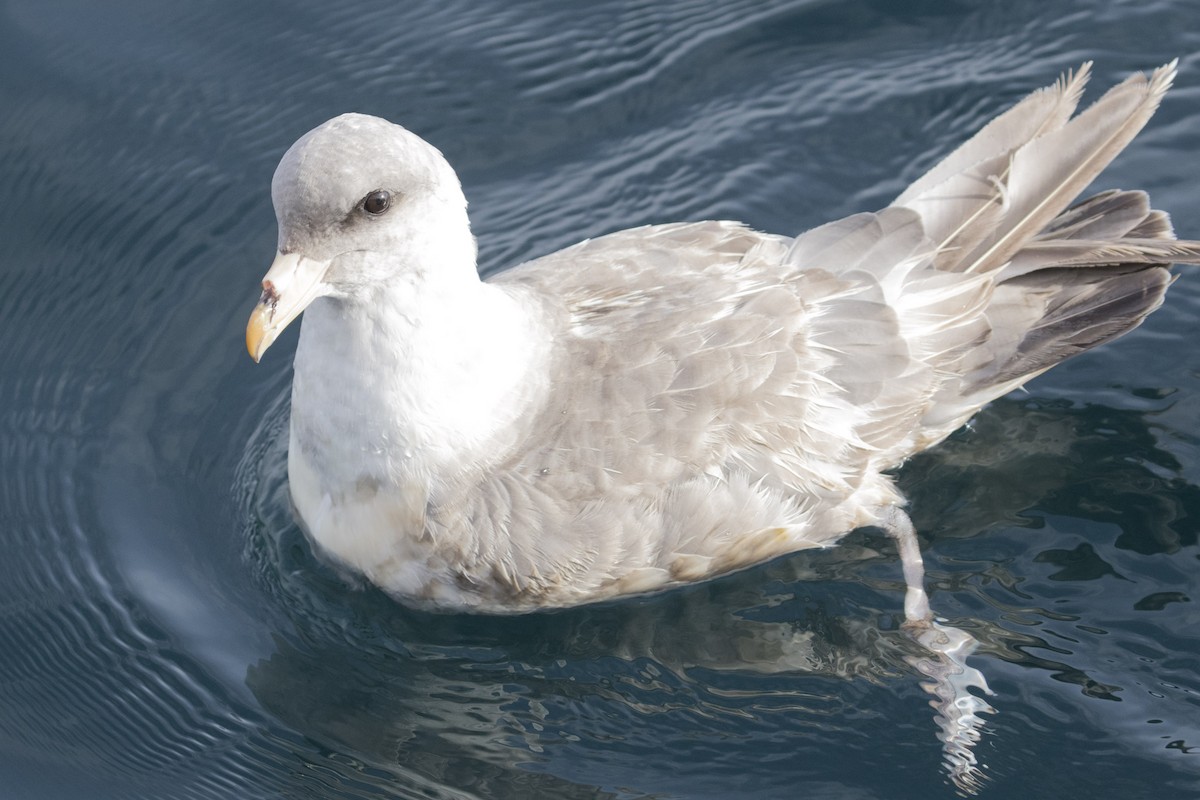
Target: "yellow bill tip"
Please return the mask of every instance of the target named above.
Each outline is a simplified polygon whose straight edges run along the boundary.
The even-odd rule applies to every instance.
[[[261,302],[253,311],[248,321],[246,329],[246,345],[249,355],[256,363],[260,362],[262,355],[270,344],[271,339],[268,335],[268,317],[270,313],[270,306]]]

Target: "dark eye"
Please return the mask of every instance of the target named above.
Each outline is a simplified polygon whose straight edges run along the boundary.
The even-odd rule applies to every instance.
[[[372,215],[380,215],[387,211],[391,203],[391,195],[388,191],[382,190],[378,190],[370,193],[365,197],[362,203],[363,209],[368,213]]]

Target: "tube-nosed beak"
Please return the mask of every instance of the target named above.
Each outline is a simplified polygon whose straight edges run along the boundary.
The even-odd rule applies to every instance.
[[[307,258],[298,254],[279,252],[262,282],[263,292],[248,321],[246,332],[246,344],[249,355],[257,363],[279,334],[293,320],[315,299],[324,293],[323,279],[329,262]]]

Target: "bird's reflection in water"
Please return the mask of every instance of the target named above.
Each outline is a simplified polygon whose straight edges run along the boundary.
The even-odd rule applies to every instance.
[[[789,717],[787,726],[816,733],[836,727],[849,702],[836,682],[804,680],[858,678],[874,683],[919,677],[910,664],[927,662],[929,655],[893,622],[887,629],[863,606],[831,610],[824,597],[762,596],[740,580],[715,592],[681,592],[684,596],[620,602],[605,608],[532,615],[511,619],[435,618],[388,606],[386,597],[361,597],[360,613],[371,606],[389,618],[366,623],[359,617],[335,640],[331,630],[310,631],[295,642],[280,640],[276,654],[251,669],[247,681],[264,706],[283,721],[332,747],[348,750],[371,762],[399,765],[450,786],[487,784],[490,792],[505,797],[535,779],[552,796],[573,796],[546,774],[533,778],[511,768],[573,739],[603,747],[605,741],[652,742],[656,737],[714,739],[718,731],[736,728],[746,715]],[[817,579],[816,571],[780,564],[770,570],[775,581]],[[794,617],[780,622],[756,617]]]
[[[1005,621],[1023,598],[1022,614],[1052,614],[1018,589],[1022,579],[1007,566],[981,560],[945,568],[936,560],[936,543],[1033,523],[1031,509],[1119,524],[1118,548],[1162,553],[1196,543],[1200,489],[1169,474],[1178,465],[1157,445],[1141,412],[1006,400],[988,407],[969,429],[907,465],[900,473],[931,570],[928,579],[935,616],[958,591],[986,601],[985,613],[940,622],[944,652],[932,654],[903,629],[903,581],[892,540],[877,530],[857,531],[832,549],[796,554],[752,570],[668,593],[564,611],[505,617],[425,614],[404,609],[374,590],[347,592],[343,581],[315,559],[287,513],[282,444],[272,443],[262,458],[252,555],[291,615],[296,632],[279,636],[276,654],[251,668],[246,680],[265,708],[306,735],[372,763],[403,771],[415,780],[505,795],[524,791],[559,797],[597,797],[596,789],[544,766],[557,749],[591,745],[589,756],[604,764],[609,748],[663,747],[664,740],[686,738],[718,747],[724,729],[787,726],[798,760],[806,749],[803,736],[826,737],[871,724],[870,711],[854,707],[854,687],[922,683],[931,694],[947,772],[961,791],[974,792],[984,780],[971,749],[981,733],[982,685],[990,657],[1048,670],[1096,697],[1113,690],[1064,657],[1063,649]],[[1104,569],[1046,547],[1030,560],[1062,559],[1066,569]],[[969,668],[962,661],[978,640],[981,644]],[[1004,698],[991,698],[1003,714]]]

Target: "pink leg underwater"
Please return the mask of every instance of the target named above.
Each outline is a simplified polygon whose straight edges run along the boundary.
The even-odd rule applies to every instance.
[[[881,513],[880,525],[897,543],[906,583],[905,608],[905,626],[911,637],[927,651],[926,655],[909,657],[909,664],[930,679],[921,686],[935,698],[930,703],[936,711],[947,771],[952,782],[962,793],[973,794],[979,790],[985,777],[972,748],[980,740],[983,723],[980,713],[994,713],[994,709],[983,699],[968,690],[973,687],[987,694],[992,694],[982,673],[966,664],[966,658],[976,649],[977,641],[966,631],[934,621],[924,586],[924,567],[915,530],[907,514],[900,507],[890,507]]]

